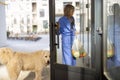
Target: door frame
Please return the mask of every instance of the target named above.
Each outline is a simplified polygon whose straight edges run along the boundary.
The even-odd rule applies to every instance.
[[[66,75],[69,75],[69,72],[71,77],[72,76],[71,78],[75,80],[75,79],[80,80],[87,80],[91,78],[91,80],[93,79],[94,80],[103,80],[104,76],[103,78],[103,65],[102,61],[103,57],[102,52],[102,44],[101,46],[102,40],[102,23],[101,25],[102,21],[102,0],[91,0],[92,4],[91,2],[91,20],[92,18],[91,24],[91,28],[93,28],[91,32],[92,38],[91,36],[92,41],[91,39],[92,42],[91,42],[93,46],[92,45],[92,50],[91,54],[92,56],[91,58],[92,62],[93,66],[92,64],[92,69],[79,67],[74,67],[61,64],[56,63],[56,44],[58,43],[55,43],[56,39],[55,38],[55,0],[51,0],[50,2],[49,0],[49,16],[50,14],[49,20],[50,41],[50,49],[51,59],[50,57],[51,63],[51,67],[50,65],[51,73],[51,80],[61,80],[65,79],[70,80],[70,78]],[[95,76],[93,77],[88,77],[90,76]],[[75,75],[79,75],[78,77]],[[73,73],[70,72],[75,72]],[[60,77],[62,76],[63,78]],[[84,74],[83,72],[84,70]],[[60,76],[59,74],[60,72]],[[73,77],[74,76],[76,77]]]

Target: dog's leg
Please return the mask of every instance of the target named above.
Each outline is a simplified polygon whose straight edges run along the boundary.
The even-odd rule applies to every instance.
[[[10,79],[11,80],[17,80],[18,77],[20,73],[21,69],[19,65],[17,64],[8,64],[7,66],[8,72]]]
[[[41,74],[42,71],[36,71],[35,74],[35,79],[33,80],[42,80],[42,74],[41,76],[42,72]]]

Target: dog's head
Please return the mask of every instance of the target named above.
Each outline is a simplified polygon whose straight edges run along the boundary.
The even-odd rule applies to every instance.
[[[50,64],[50,52],[47,50],[40,50],[35,53],[39,54],[37,55],[40,56],[40,61],[41,59],[42,63],[46,65],[46,66]]]
[[[1,48],[0,49],[0,62],[3,64],[9,63],[7,62],[11,60],[10,59],[13,57],[13,53],[12,49],[5,47]]]
[[[50,63],[50,52],[48,51],[44,51],[43,54],[43,59],[46,65],[49,65]]]

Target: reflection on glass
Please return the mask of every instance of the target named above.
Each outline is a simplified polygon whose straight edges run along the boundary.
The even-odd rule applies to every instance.
[[[110,9],[109,10],[111,11],[111,15],[109,12],[108,19],[108,37],[107,48],[108,50],[106,51],[109,51],[108,58],[108,63],[107,67],[109,68],[113,67],[120,66],[120,35],[119,37],[120,33],[120,7],[119,3],[115,3],[111,5],[109,3],[109,7]],[[110,51],[111,49],[111,53]]]
[[[107,16],[106,14],[107,18],[107,26],[108,24],[107,29],[108,29],[107,34],[107,51],[106,49],[107,53],[107,59],[106,57],[107,61],[106,59],[107,63],[107,67],[103,67],[106,68],[105,71],[106,74],[107,72],[106,76],[107,74],[108,78],[113,78],[109,80],[120,80],[120,76],[119,78],[120,75],[118,74],[120,71],[119,72],[120,68],[120,1],[118,0],[107,0],[106,3],[107,8],[106,6]]]

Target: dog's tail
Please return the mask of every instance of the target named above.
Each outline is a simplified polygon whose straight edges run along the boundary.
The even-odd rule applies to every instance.
[[[0,63],[3,64],[7,64],[9,62],[7,61],[11,61],[10,60],[13,56],[13,50],[9,48],[5,47],[1,48],[0,49]]]

